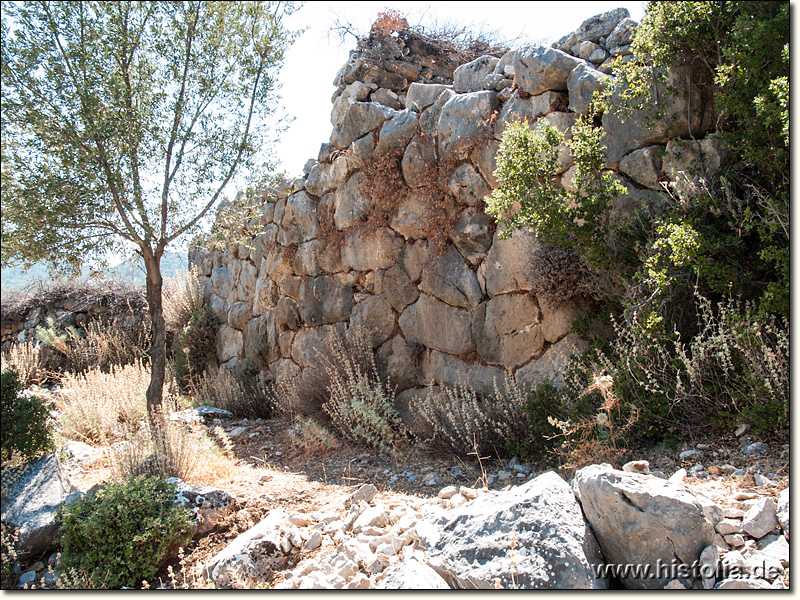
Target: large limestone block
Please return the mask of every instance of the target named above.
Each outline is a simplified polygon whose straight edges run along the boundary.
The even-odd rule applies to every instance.
[[[599,42],[601,39],[610,35],[621,21],[630,17],[629,11],[624,8],[617,8],[610,11],[593,16],[585,20],[576,30],[565,36],[555,43],[554,47],[566,51],[573,47],[576,43],[583,41]]]
[[[635,35],[639,23],[629,18],[624,18],[618,23],[614,29],[608,36],[606,40],[606,46],[614,56],[613,50],[631,44]]]
[[[348,106],[340,128],[333,130],[331,137],[331,143],[341,150],[347,149],[355,140],[380,127],[383,123],[394,115],[394,110],[380,104],[372,102],[355,102]]]
[[[404,179],[409,187],[414,188],[431,185],[431,179],[436,176],[437,170],[434,165],[437,159],[435,148],[435,141],[430,138],[424,138],[420,136],[414,136],[406,148],[401,162],[401,166]]]
[[[468,163],[464,163],[454,170],[448,182],[448,189],[458,202],[464,205],[471,206],[482,206],[485,198],[491,191],[484,179],[480,176],[473,166]]]
[[[660,181],[662,177],[662,156],[666,148],[661,145],[653,145],[633,151],[621,159],[619,165],[619,170],[634,181],[643,186],[653,190],[662,191],[663,188]]]
[[[515,372],[515,379],[520,388],[528,390],[532,389],[542,382],[549,382],[556,387],[563,387],[564,383],[563,376],[571,357],[576,354],[585,353],[590,346],[575,333],[570,333],[552,345],[538,358],[532,360]]]
[[[438,124],[438,133],[439,155],[445,162],[461,160],[467,158],[473,147],[482,139],[490,138],[492,128],[490,124],[491,116],[497,105],[497,93],[490,91],[482,91],[466,94],[457,95],[449,99],[442,109]]]
[[[714,111],[713,106],[699,86],[693,84],[688,68],[672,70],[667,77],[667,86],[675,88],[675,93],[669,92],[661,85],[651,93],[648,101],[643,108],[624,113],[611,110],[603,114],[602,121],[604,132],[601,143],[606,146],[606,165],[611,166],[617,165],[622,157],[633,150],[656,144],[667,142],[671,137],[687,138],[691,136],[698,138],[711,129],[714,123]],[[613,91],[611,99],[612,106],[620,105],[619,91]],[[658,111],[663,111],[663,118],[653,119]]]
[[[388,379],[390,384],[400,392],[410,388],[416,385],[419,372],[419,353],[421,347],[407,342],[402,335],[397,334],[385,343],[377,352],[377,359]]]
[[[391,337],[395,328],[395,316],[389,303],[383,298],[379,296],[371,296],[358,303],[352,311],[350,319],[350,328],[360,328],[365,332],[373,349],[379,347]]]
[[[476,307],[480,301],[482,293],[475,272],[468,268],[463,258],[453,246],[449,246],[444,254],[436,258],[423,273],[419,289],[434,296],[450,305],[470,309]]]
[[[366,177],[362,172],[358,172],[349,178],[347,182],[334,192],[334,224],[339,231],[351,226],[368,213],[370,206]]]
[[[417,531],[425,547],[429,565],[453,587],[465,589],[493,589],[497,581],[502,588],[541,589],[600,589],[608,587],[606,580],[595,577],[592,566],[601,562],[597,543],[568,484],[554,472],[549,471],[522,485],[503,492],[489,492],[439,517],[429,517],[417,525]]]
[[[292,346],[292,357],[293,361],[302,367],[314,367],[319,366],[320,357],[326,350],[326,346],[331,335],[342,336],[346,329],[346,323],[337,323],[313,329],[302,329],[298,331],[294,338]]]
[[[544,341],[540,320],[539,306],[533,297],[527,294],[505,294],[495,296],[479,305],[473,316],[472,332],[478,354],[485,362],[513,369],[525,363],[542,350]]]
[[[496,140],[490,140],[486,142],[478,144],[470,155],[470,159],[486,182],[489,184],[490,188],[494,189],[498,187],[499,183],[494,174],[497,169],[496,157],[499,149],[499,142]]]
[[[583,115],[588,115],[590,111],[590,106],[594,99],[596,94],[600,94],[611,84],[612,79],[608,76],[584,63],[575,67],[570,73],[567,80],[567,84],[569,96],[569,109],[578,114]]]
[[[533,96],[549,91],[566,91],[568,78],[570,71],[584,62],[557,49],[541,46],[532,46],[517,51],[514,62],[515,80],[519,89]]]
[[[530,291],[533,285],[528,274],[528,267],[532,254],[539,246],[534,233],[520,230],[515,230],[509,238],[503,240],[499,231],[495,232],[492,245],[486,258],[477,271],[478,277],[490,297],[500,294],[516,291]]]
[[[221,364],[233,358],[241,358],[243,355],[243,333],[233,328],[226,323],[223,323],[218,330],[217,351],[217,355]]]
[[[538,298],[538,303],[541,310],[541,326],[542,332],[545,342],[554,343],[566,335],[570,330],[574,319],[581,314],[581,307],[575,302],[564,302],[558,303],[554,302],[545,295]]]
[[[413,283],[408,275],[401,265],[398,264],[385,271],[382,281],[382,287],[381,294],[396,311],[401,312],[410,304],[416,301],[419,296],[419,288]]]
[[[508,124],[515,121],[526,121],[532,126],[538,118],[551,112],[565,109],[569,103],[566,95],[560,92],[548,91],[538,95],[527,98],[521,98],[519,91],[514,91],[509,99],[504,105],[494,127],[494,135],[496,139],[500,140]]]
[[[248,302],[236,302],[229,308],[227,319],[229,325],[235,329],[242,330],[253,316],[252,305]]]
[[[253,302],[258,274],[258,270],[254,264],[249,261],[243,261],[241,267],[238,283],[236,287],[236,292],[237,300],[241,302]]]
[[[265,519],[238,536],[229,544],[206,563],[204,570],[204,576],[212,581],[218,588],[253,588],[259,583],[270,580],[275,572],[285,567],[287,558],[281,546],[281,542],[290,526],[289,514],[281,508],[271,510]]]
[[[254,265],[260,265],[269,248],[275,243],[277,236],[278,228],[275,224],[271,223],[263,227],[262,231],[255,236],[253,240],[250,258]]]
[[[265,366],[280,358],[279,335],[276,323],[276,314],[274,310],[251,320],[247,323],[244,333],[244,347],[245,357],[257,365]]]
[[[420,115],[419,122],[421,133],[426,137],[435,141],[437,138],[437,134],[439,123],[443,108],[447,103],[451,99],[458,96],[452,89],[447,89],[440,93],[438,97],[434,103],[423,111]]]
[[[377,589],[389,590],[394,589],[415,589],[438,590],[451,589],[445,580],[429,566],[413,557],[410,557],[402,562],[387,569],[378,585]]]
[[[398,236],[390,228],[381,228],[369,233],[356,233],[347,239],[342,248],[341,255],[342,266],[356,271],[366,271],[382,269],[388,269],[396,263],[403,246],[403,238]]]
[[[355,165],[353,161],[347,156],[341,156],[330,162],[318,162],[311,170],[306,180],[306,191],[314,196],[321,197],[332,190],[344,183],[349,175],[353,172]]]
[[[494,395],[496,390],[502,387],[505,376],[505,372],[501,369],[494,367],[477,364],[469,364],[455,357],[434,350],[427,353],[421,362],[421,377],[420,381],[426,385],[431,385],[435,384],[445,386],[465,385],[479,393],[489,396]]]
[[[379,137],[375,152],[379,154],[400,153],[404,152],[406,147],[417,132],[417,127],[418,117],[416,113],[408,109],[396,113],[392,118],[385,122],[381,128]]]
[[[300,244],[316,237],[318,228],[317,211],[317,201],[312,199],[306,192],[302,191],[292,195],[287,200],[281,226],[277,236],[277,241],[282,245],[286,246]]]
[[[450,306],[427,294],[421,294],[419,299],[405,310],[399,320],[400,327],[406,340],[453,355],[465,354],[474,350],[474,344],[472,340],[470,328],[471,318],[468,311]]]
[[[409,86],[406,97],[406,106],[411,110],[418,112],[423,111],[434,103],[445,89],[451,89],[451,86],[439,84],[426,84],[415,82]]]
[[[460,93],[477,92],[483,90],[483,82],[486,77],[494,72],[495,66],[499,63],[499,59],[493,56],[485,55],[458,67],[454,72],[453,83],[453,91]]]
[[[304,280],[301,284],[299,302],[300,312],[303,323],[309,326],[324,325],[343,321],[347,319],[354,304],[354,299],[352,287],[342,282],[335,276],[323,276]]]
[[[491,223],[488,217],[474,208],[468,207],[462,213],[454,224],[449,234],[456,247],[470,264],[477,265],[485,255],[492,242],[491,229]]]
[[[718,136],[711,135],[699,141],[691,140],[669,140],[666,145],[662,166],[664,174],[670,179],[672,188],[679,197],[686,199],[697,197],[703,194],[710,179],[714,177],[730,156],[730,152],[727,147]]]
[[[2,507],[2,522],[12,525],[17,533],[17,550],[18,558],[25,559],[41,555],[53,545],[58,533],[57,512],[67,495],[72,491],[72,487],[61,465],[57,453],[51,453],[36,460],[14,468],[4,469],[3,480],[7,478],[13,481],[8,490],[3,488]]]
[[[695,497],[682,486],[648,475],[619,471],[606,464],[586,467],[576,473],[573,485],[587,519],[596,535],[607,563],[649,565],[655,570],[658,564],[671,564],[675,560],[682,564],[690,565],[699,560],[703,549],[714,544],[714,529],[705,517],[701,505]],[[637,589],[661,589],[674,577],[648,578],[631,574],[621,580],[626,587]],[[695,582],[683,579],[682,584],[690,588]]]
[[[296,274],[302,277],[305,276],[315,277],[321,274],[323,270],[320,264],[320,248],[322,245],[319,241],[315,239],[298,246],[293,259],[293,269]]]
[[[395,231],[401,235],[407,240],[412,240],[426,237],[427,233],[429,216],[428,200],[424,191],[412,191],[401,200],[398,206],[395,214],[390,221],[390,227]]]

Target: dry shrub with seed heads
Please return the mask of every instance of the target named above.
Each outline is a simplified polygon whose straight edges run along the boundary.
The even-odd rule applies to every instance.
[[[32,342],[11,345],[7,351],[3,352],[0,361],[2,371],[13,369],[17,374],[21,385],[26,388],[32,385],[41,385],[52,375],[48,370],[40,347]]]
[[[533,287],[532,292],[537,296],[544,296],[556,305],[565,303],[578,299],[599,299],[603,298],[600,275],[588,263],[585,259],[576,254],[572,249],[553,246],[540,246],[534,251],[527,266],[527,274]]]
[[[384,377],[380,374],[367,332],[361,327],[351,327],[343,336],[332,332],[321,355],[320,359],[328,379],[328,398],[323,407],[331,419],[332,424],[343,438],[355,444],[364,445],[386,452],[408,437],[407,431],[394,406],[394,391],[390,389]]]
[[[190,431],[183,425],[170,422],[167,427],[164,445],[159,450],[146,428],[126,428],[126,440],[112,446],[113,463],[118,476],[125,478],[141,475],[146,475],[162,478],[177,477],[191,485],[211,485],[226,478],[235,467],[226,448],[221,449],[202,430]]]
[[[331,432],[312,418],[305,417],[298,420],[297,422],[288,433],[289,442],[294,449],[298,452],[305,455],[320,455],[340,449],[341,446]]]
[[[179,332],[188,324],[192,316],[205,306],[204,297],[204,284],[197,268],[193,267],[187,272],[178,273],[172,278],[167,278],[164,283],[163,302],[164,317],[168,331]]]
[[[105,373],[98,369],[92,369],[83,374],[67,374],[62,379],[63,388],[58,395],[58,401],[63,403],[64,407],[60,419],[64,436],[69,438],[95,444],[105,445],[124,436],[123,425],[132,426],[145,421],[147,414],[145,393],[150,381],[150,371],[140,362],[121,367],[112,367],[109,372]]]
[[[206,404],[229,411],[239,418],[270,418],[274,411],[274,402],[270,383],[266,380],[264,375],[250,366],[243,364],[233,369],[217,369],[213,371],[207,371],[196,377],[192,381],[190,393],[196,405]]]
[[[494,382],[495,396],[482,395],[463,382],[452,386],[442,386],[428,394],[426,398],[415,403],[411,407],[433,428],[434,434],[430,441],[433,446],[455,456],[462,457],[477,453],[481,456],[493,455],[503,457],[512,452],[523,442],[527,433],[527,423],[525,409],[525,396],[511,374],[507,373],[502,383]]]

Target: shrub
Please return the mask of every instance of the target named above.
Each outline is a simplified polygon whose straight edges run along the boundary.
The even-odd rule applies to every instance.
[[[612,381],[616,396],[621,399],[616,423],[627,423],[634,414],[637,422],[626,428],[627,435],[658,439],[671,439],[700,434],[716,425],[730,427],[736,421],[746,420],[763,434],[787,435],[789,419],[789,347],[788,322],[774,317],[757,317],[754,305],[740,305],[732,301],[715,304],[699,295],[693,301],[698,331],[685,341],[676,331],[669,332],[662,327],[648,328],[637,322],[615,322],[616,338],[586,355],[572,358],[564,378],[566,386],[556,392],[550,404],[567,412],[551,412],[553,417],[574,424],[591,417],[604,400],[597,387],[592,385],[597,376],[608,376]]]
[[[64,403],[64,409],[61,415],[62,431],[66,437],[96,444],[107,444],[111,440],[123,437],[123,425],[136,426],[147,417],[145,392],[150,381],[149,369],[139,362],[134,364],[110,369],[110,373],[105,373],[95,367],[83,374],[67,374],[61,379],[65,389],[60,395]]]
[[[125,478],[143,475],[160,478],[177,477],[188,483],[203,484],[211,484],[228,475],[233,466],[230,460],[204,432],[190,432],[179,424],[167,423],[165,443],[159,447],[153,441],[149,431],[144,428],[137,429],[131,428],[126,432],[124,441],[113,446],[113,461],[115,469],[121,478]]]
[[[4,370],[0,376],[2,392],[2,415],[0,419],[2,423],[2,460],[6,461],[17,455],[25,461],[51,449],[53,445],[50,429],[48,425],[49,413],[49,406],[39,397],[22,391],[17,374],[12,370]]]
[[[174,502],[175,486],[157,478],[138,476],[106,487],[61,510],[60,515],[61,523],[62,569],[85,573],[89,581],[101,582],[105,588],[133,587],[143,579],[152,578],[171,547],[185,543],[193,527],[190,511]]]
[[[168,331],[179,332],[188,324],[193,316],[205,306],[204,295],[204,286],[197,268],[192,268],[187,272],[179,273],[173,278],[167,278],[164,283],[163,300],[164,317]]]
[[[2,522],[0,525],[0,559],[1,567],[2,589],[9,589],[13,587],[15,583],[14,564],[17,558],[16,547],[16,543],[17,537],[12,526]]]
[[[331,333],[321,358],[329,383],[327,390],[329,397],[323,407],[336,430],[348,441],[380,450],[386,451],[407,437],[406,429],[394,406],[394,393],[379,372],[368,336],[363,328],[355,327],[342,336]]]
[[[47,368],[39,346],[31,342],[13,344],[7,351],[2,354],[2,370],[12,369],[18,374],[19,382],[23,387],[27,387],[31,385],[41,385],[48,377]]]
[[[216,338],[219,322],[208,306],[202,306],[193,312],[181,329],[177,330],[173,344],[173,351],[176,374],[179,384],[185,388],[189,387],[190,381],[204,373],[209,364],[213,363],[216,358]]]
[[[248,361],[243,361],[233,368],[217,369],[212,372],[207,371],[195,379],[191,387],[191,394],[196,405],[205,404],[229,411],[239,418],[270,418],[274,412],[274,398],[268,383],[260,372]]]
[[[495,380],[495,396],[481,395],[466,384],[460,383],[453,386],[443,386],[430,392],[423,402],[413,407],[430,425],[434,432],[431,442],[434,447],[460,458],[478,453],[481,458],[490,455],[503,457],[515,452],[524,442],[528,426],[524,411],[525,398],[512,376],[507,374],[501,388]]]
[[[306,455],[315,455],[322,454],[340,449],[340,444],[336,439],[328,430],[313,419],[308,417],[303,417],[289,430],[289,443],[299,452]]]

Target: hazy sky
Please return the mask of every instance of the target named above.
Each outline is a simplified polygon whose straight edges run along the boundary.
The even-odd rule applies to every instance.
[[[331,129],[330,116],[332,95],[336,89],[332,83],[339,69],[347,59],[349,51],[355,48],[355,38],[349,35],[343,43],[331,29],[337,21],[351,23],[356,31],[367,33],[378,12],[388,7],[403,12],[411,25],[420,24],[429,26],[435,21],[467,26],[474,31],[496,31],[505,39],[521,38],[522,43],[551,42],[571,32],[589,17],[619,7],[627,7],[633,19],[640,21],[644,13],[644,2],[537,1],[521,2],[411,2],[389,3],[382,1],[375,2],[310,1],[288,21],[293,28],[308,28],[289,50],[281,76],[283,105],[287,114],[294,118],[292,125],[281,137],[276,148],[276,157],[280,162],[280,169],[293,176],[301,174],[303,165],[310,158],[316,158],[321,143],[329,140]]]

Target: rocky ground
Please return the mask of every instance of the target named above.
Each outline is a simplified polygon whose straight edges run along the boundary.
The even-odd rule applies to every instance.
[[[235,460],[228,472],[218,473],[213,484],[233,496],[229,509],[217,517],[212,529],[195,539],[183,554],[164,566],[151,587],[202,587],[211,585],[210,561],[238,537],[271,514],[285,517],[278,527],[286,539],[285,558],[271,572],[254,575],[254,580],[229,584],[271,587],[376,587],[388,567],[401,559],[414,560],[416,534],[412,525],[424,517],[443,513],[492,490],[501,490],[520,485],[552,467],[552,463],[522,464],[516,461],[483,460],[480,464],[472,457],[455,458],[437,454],[422,444],[397,449],[393,454],[372,453],[359,448],[348,447],[314,456],[293,448],[288,439],[289,422],[278,420],[213,420],[207,427],[221,426],[229,435]],[[732,561],[742,561],[765,545],[742,530],[742,517],[752,506],[771,497],[777,506],[779,493],[789,486],[789,445],[756,439],[743,430],[725,437],[700,440],[675,448],[630,449],[623,453],[615,469],[632,460],[647,460],[651,473],[664,478],[678,478],[694,495],[702,494],[723,511],[724,522],[717,525],[717,548]],[[70,482],[83,492],[113,477],[109,459],[99,454],[89,459],[72,458],[66,463]],[[40,587],[50,581],[46,563],[54,563],[56,556],[21,565],[23,580]],[[374,485],[374,492],[359,503],[348,499],[365,483]],[[778,587],[789,582],[788,549],[784,574],[768,584]],[[351,544],[369,547],[366,558]],[[575,473],[561,470],[561,476],[568,480]]]

